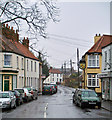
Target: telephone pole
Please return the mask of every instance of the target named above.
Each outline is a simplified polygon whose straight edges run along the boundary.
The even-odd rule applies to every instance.
[[[70,58],[70,62],[71,70],[71,76],[73,71],[72,68],[72,60]]]
[[[78,88],[80,86],[79,77],[79,49],[77,47],[77,61],[78,73]]]

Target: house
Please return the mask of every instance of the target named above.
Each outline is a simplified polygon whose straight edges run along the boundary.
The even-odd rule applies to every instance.
[[[94,45],[86,52],[82,58],[83,61],[85,61],[85,65],[86,65],[84,70],[83,71],[83,80],[82,87],[85,88],[90,89],[94,89],[97,93],[101,95],[101,79],[98,78],[98,74],[101,73],[102,67],[102,48],[103,46],[108,44],[109,38],[110,36],[109,35],[105,35],[101,36],[96,34],[96,36],[94,38]]]
[[[44,83],[55,83],[56,85],[57,82],[62,83],[63,81],[63,76],[62,72],[58,69],[54,68],[51,67],[49,71],[49,75],[44,81]]]
[[[41,64],[38,58],[34,56],[34,55],[29,49],[29,40],[28,38],[24,38],[21,44],[19,40],[19,35],[17,31],[13,30],[13,26],[11,29],[8,25],[2,25],[2,35],[0,35],[0,55],[0,90],[5,91],[9,90],[13,90],[15,88],[20,88],[26,86],[32,86],[36,87],[40,92],[42,88],[41,77]]]
[[[102,98],[105,100],[112,100],[112,36],[109,36],[108,44],[104,45],[102,48],[102,73],[98,74],[98,76],[101,80],[102,84]]]

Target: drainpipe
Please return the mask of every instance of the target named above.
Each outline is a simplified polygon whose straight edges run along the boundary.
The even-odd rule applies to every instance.
[[[26,59],[25,57],[24,59],[24,88],[26,85],[26,78],[25,80],[26,76],[26,61],[25,63]]]

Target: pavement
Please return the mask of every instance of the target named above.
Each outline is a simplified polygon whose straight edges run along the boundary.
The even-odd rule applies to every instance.
[[[102,100],[102,107],[101,105],[102,108],[107,110],[111,112],[112,112],[112,101]]]

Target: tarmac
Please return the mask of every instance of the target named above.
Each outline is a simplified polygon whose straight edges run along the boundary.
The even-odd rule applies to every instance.
[[[102,100],[102,107],[101,105],[102,108],[107,110],[111,112],[112,112],[112,101],[106,100]]]

